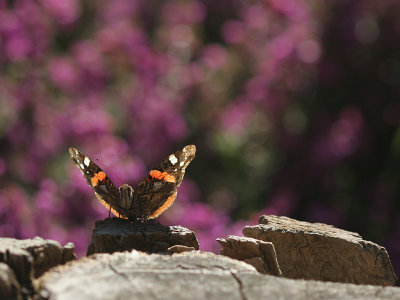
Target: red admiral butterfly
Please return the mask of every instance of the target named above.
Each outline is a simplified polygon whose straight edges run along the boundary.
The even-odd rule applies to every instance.
[[[98,166],[88,157],[74,148],[69,148],[69,152],[72,160],[81,171],[88,184],[92,187],[99,201],[116,216],[127,219],[137,219],[144,220],[156,218],[172,205],[177,195],[177,190],[183,179],[186,168],[195,156],[196,148],[194,145],[187,145],[182,150],[178,150],[160,163],[156,168],[152,169],[146,177],[137,184],[134,188],[127,184],[122,184],[118,189],[102,169]]]

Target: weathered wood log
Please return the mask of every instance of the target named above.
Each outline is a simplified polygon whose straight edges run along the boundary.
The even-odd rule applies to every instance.
[[[163,252],[167,252],[170,247],[176,245],[182,245],[188,247],[192,247],[197,250],[200,248],[196,237],[194,233],[188,229],[180,226],[164,226],[160,224],[142,223],[138,223],[123,219],[117,218],[112,218],[96,222],[95,227],[93,231],[91,243],[88,248],[87,255],[98,253],[111,253],[119,251],[129,251],[133,249],[152,253]]]
[[[22,300],[23,299],[21,286],[16,278],[14,271],[6,264],[4,263],[0,263],[0,299],[18,300]]]
[[[188,252],[173,255],[147,254],[133,250],[132,252],[118,252],[111,254],[97,254],[53,268],[47,272],[35,282],[38,299],[72,299],[76,300],[85,299],[164,299],[168,300],[191,299],[233,299],[249,300],[270,299],[338,299],[342,300],[351,299],[367,300],[372,299],[400,299],[400,289],[393,287],[364,286],[349,284],[327,282],[296,280],[280,277],[260,274],[251,266],[242,262],[223,256],[208,253]]]
[[[223,248],[220,250],[220,254],[243,261],[255,267],[260,273],[278,276],[282,276],[282,273],[279,267],[274,247],[272,243],[246,237],[233,236],[229,236],[225,239],[217,239],[217,240]]]
[[[389,286],[397,284],[397,278],[394,272],[387,252],[385,248],[374,243],[364,240],[356,233],[345,231],[326,224],[301,222],[287,217],[269,216],[260,216],[259,225],[253,226],[247,226],[242,230],[245,236],[254,238],[273,243],[275,248],[279,265],[283,276],[291,278],[312,279],[316,280]]]
[[[52,267],[66,262],[75,258],[74,249],[74,245],[70,243],[63,247],[57,242],[52,240],[45,240],[39,237],[36,237],[32,239],[19,240],[12,238],[0,238],[0,261],[8,265],[12,270],[19,283],[22,287],[22,290],[25,295],[30,293],[31,289],[31,280],[38,277]]]

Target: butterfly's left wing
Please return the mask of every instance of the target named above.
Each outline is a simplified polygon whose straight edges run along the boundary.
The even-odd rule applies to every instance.
[[[156,218],[168,208],[172,205],[177,195],[177,190],[183,179],[186,168],[195,156],[196,148],[194,145],[187,145],[182,149],[175,152],[161,162],[157,167],[153,168],[145,178],[136,186],[134,190],[132,212],[127,214],[142,219],[152,219]]]
[[[76,149],[71,147],[69,151],[71,158],[75,164],[80,170],[83,176],[86,180],[89,186],[93,189],[98,200],[108,209],[115,215],[119,217],[126,218],[125,214],[124,209],[120,207],[120,203],[119,202],[120,198],[118,189],[115,185],[101,168],[96,164],[87,156],[80,152]]]

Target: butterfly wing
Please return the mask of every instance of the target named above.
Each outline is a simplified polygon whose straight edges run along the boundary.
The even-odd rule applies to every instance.
[[[161,162],[157,167],[153,168],[145,178],[138,184],[134,190],[132,211],[127,215],[131,215],[141,219],[152,219],[156,218],[172,205],[177,195],[177,190],[183,179],[186,168],[195,156],[196,148],[194,145],[187,145],[182,149],[175,152]]]
[[[69,151],[71,158],[75,164],[80,170],[83,176],[87,180],[88,185],[92,187],[98,200],[109,210],[116,216],[126,218],[124,211],[120,206],[119,203],[120,198],[118,189],[115,185],[101,168],[97,165],[88,157],[76,149],[71,147]]]

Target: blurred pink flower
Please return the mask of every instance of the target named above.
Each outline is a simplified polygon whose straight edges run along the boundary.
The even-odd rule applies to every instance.
[[[223,25],[222,29],[222,33],[224,38],[227,43],[234,44],[238,44],[243,42],[246,36],[246,34],[243,23],[239,21],[228,21]]]
[[[80,16],[81,10],[81,6],[79,5],[79,1],[75,0],[65,0],[61,1],[57,0],[40,0],[40,2],[60,24],[67,24],[75,22]]]
[[[226,51],[222,46],[215,44],[214,44],[203,47],[201,54],[201,59],[202,61],[208,68],[213,69],[219,69],[224,67],[227,63],[227,56]]]
[[[206,12],[206,8],[205,8],[203,3],[199,1],[188,1],[184,2],[174,1],[170,1],[165,4],[163,8],[162,16],[165,21],[172,23],[199,23],[203,21],[205,17]]]
[[[65,90],[67,92],[72,92],[76,91],[79,87],[79,70],[72,60],[65,58],[56,58],[51,60],[49,64],[48,71],[49,69],[50,78],[54,83],[58,87]]]

